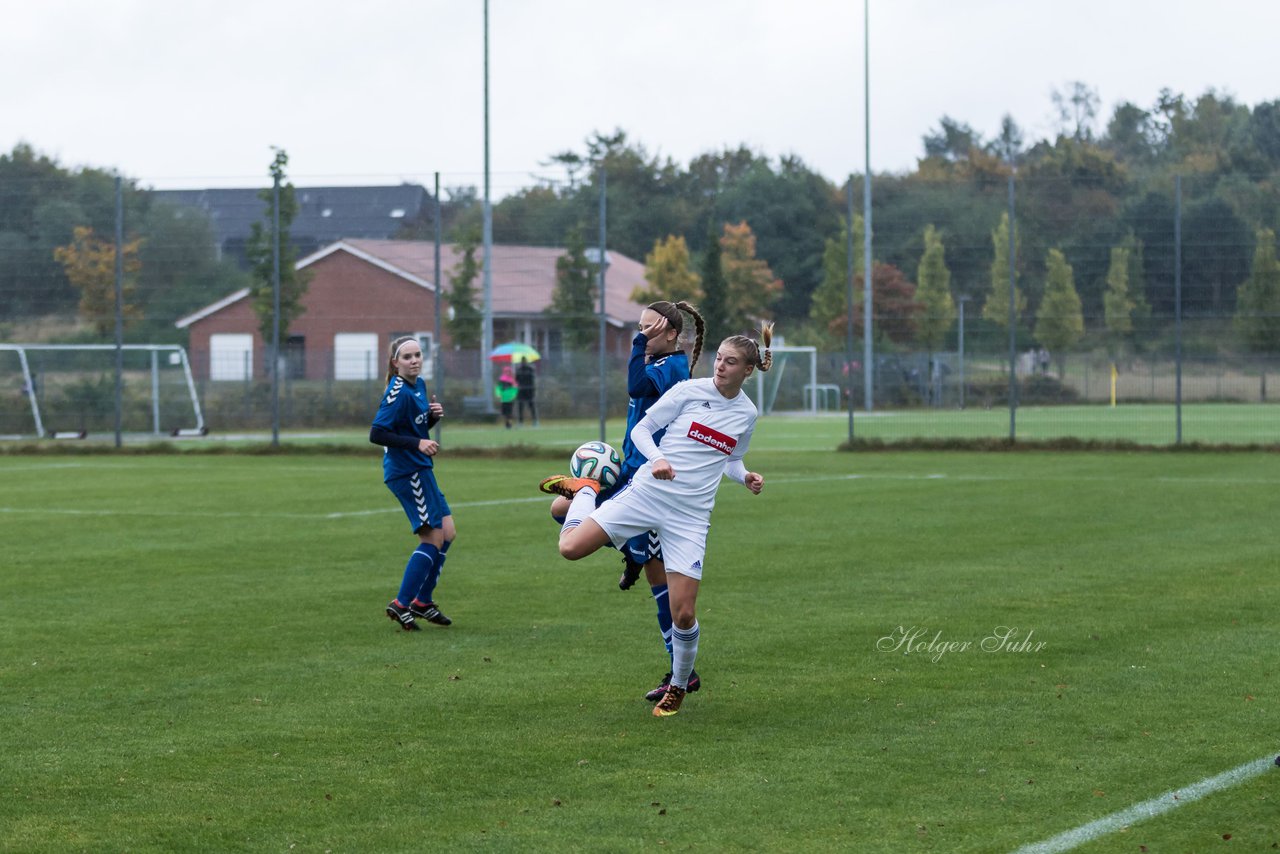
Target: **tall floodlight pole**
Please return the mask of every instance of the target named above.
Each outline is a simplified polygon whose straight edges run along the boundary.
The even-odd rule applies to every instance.
[[[869,413],[873,408],[873,382],[874,378],[873,361],[872,322],[873,301],[872,292],[872,235],[871,182],[869,84],[869,0],[864,0],[864,148],[865,154],[863,200],[864,214],[864,309],[863,327],[864,341],[864,407]]]
[[[442,233],[440,191],[440,173],[434,172],[434,264],[433,281],[435,289],[434,298],[434,315],[432,347],[433,369],[433,390],[438,395],[443,393],[443,367],[441,355],[441,304],[442,300],[441,277],[441,255]],[[437,422],[435,439],[439,443],[442,433],[442,422]]]
[[[1009,437],[1011,442],[1016,439],[1017,380],[1016,375],[1016,251],[1015,190],[1013,167],[1011,162],[1008,181],[1009,249],[1009,305],[1008,314],[1009,336],[1009,406],[1010,420]]]
[[[481,391],[486,403],[486,411],[492,413],[494,409],[493,396],[486,392],[492,388],[492,365],[487,357],[493,348],[492,222],[490,166],[489,72],[489,0],[484,0],[484,185],[483,212],[483,311],[481,358]]]
[[[606,387],[606,350],[607,332],[605,279],[607,266],[606,243],[606,203],[607,178],[603,158],[600,163],[599,230],[598,248],[599,330],[599,420],[600,442],[607,442],[606,431],[607,401]]]
[[[847,295],[846,303],[847,313],[845,371],[848,393],[847,397],[848,419],[848,439],[851,444],[854,438],[853,359],[854,323],[853,319],[854,297],[854,246],[853,233],[854,211],[854,198],[853,175],[850,173],[848,185],[848,218],[846,240],[847,268]]]
[[[115,392],[114,409],[115,447],[119,448],[122,444],[123,396],[123,223],[122,180],[118,174],[115,179],[115,248],[114,268],[115,334],[116,355],[115,366]]]
[[[967,295],[959,295],[958,300],[959,313],[958,318],[958,357],[959,391],[959,409],[964,410],[965,404],[965,304],[971,298]]]
[[[1175,175],[1175,272],[1174,276],[1175,294],[1175,393],[1176,428],[1175,444],[1180,445],[1182,440],[1182,309],[1181,240],[1182,198],[1181,175]]]
[[[280,168],[273,168],[273,269],[272,273],[273,305],[271,386],[272,400],[272,447],[279,447],[279,385],[280,345],[281,281],[280,263],[281,259],[280,226]]]

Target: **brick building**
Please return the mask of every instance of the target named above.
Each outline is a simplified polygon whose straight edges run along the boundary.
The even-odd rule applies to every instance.
[[[348,239],[335,242],[298,261],[296,268],[312,272],[301,315],[292,323],[281,345],[289,377],[297,379],[367,380],[381,376],[387,346],[394,336],[417,333],[428,354],[436,344],[451,349],[447,329],[435,329],[436,298],[433,243],[418,241]],[[492,247],[492,291],[494,343],[522,340],[550,357],[564,352],[560,320],[548,312],[556,279],[556,260],[565,253],[561,248],[497,245]],[[188,350],[197,380],[231,381],[266,376],[266,349],[247,287],[177,321],[176,326],[189,332]],[[643,264],[611,251],[606,272],[607,352],[624,358],[642,306],[631,301],[632,290],[645,284]],[[441,246],[441,271],[445,281],[462,256],[453,244]],[[441,305],[442,318],[447,317],[448,305]]]

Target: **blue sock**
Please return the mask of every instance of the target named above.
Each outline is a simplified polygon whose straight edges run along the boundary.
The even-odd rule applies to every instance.
[[[407,606],[422,586],[424,581],[434,566],[438,555],[438,549],[433,545],[423,542],[411,555],[406,566],[402,583],[397,599],[403,606]]]
[[[653,597],[657,607],[657,617],[658,623],[665,647],[670,658],[672,654],[672,628],[673,622],[669,603],[668,588],[666,584],[651,586]]]
[[[451,541],[445,541],[425,578],[416,598],[424,604],[431,603],[435,588],[442,571]]]

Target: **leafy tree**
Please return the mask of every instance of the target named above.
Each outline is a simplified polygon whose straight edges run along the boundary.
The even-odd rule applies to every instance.
[[[1065,351],[1076,344],[1084,334],[1084,328],[1081,302],[1075,287],[1073,270],[1060,250],[1050,248],[1046,262],[1046,283],[1044,296],[1036,314],[1035,336],[1040,343],[1057,357],[1060,377],[1065,367]]]
[[[798,157],[782,157],[773,168],[768,161],[756,161],[737,181],[714,198],[714,215],[717,222],[749,222],[756,241],[756,255],[767,260],[776,278],[786,283],[769,306],[777,316],[788,322],[806,317],[809,310],[811,295],[822,279],[823,236],[836,231],[840,207],[838,191],[830,182],[807,167]]]
[[[1007,212],[1001,215],[1000,225],[993,231],[991,236],[994,252],[990,268],[990,289],[987,294],[982,310],[982,317],[1007,330],[1009,323],[1009,292],[1010,288],[1009,247],[1009,220]],[[1016,285],[1016,279],[1013,294],[1015,309],[1015,322],[1023,316],[1026,310],[1026,297]]]
[[[1000,131],[997,137],[987,145],[987,151],[1007,163],[1015,163],[1022,152],[1024,144],[1024,134],[1011,115],[1006,114],[1002,117]]]
[[[722,253],[722,265],[728,297],[727,306],[731,329],[741,331],[751,328],[761,320],[771,317],[770,307],[782,289],[782,282],[775,277],[767,262],[756,257],[756,239],[750,227],[744,220],[736,225],[725,223],[720,241]]]
[[[1133,314],[1136,304],[1129,296],[1129,250],[1123,247],[1116,247],[1111,250],[1111,262],[1106,281],[1107,289],[1104,295],[1104,320],[1107,331],[1108,348],[1111,358],[1115,358],[1134,331]]]
[[[896,266],[877,262],[872,267],[872,318],[873,338],[880,344],[891,342],[901,345],[909,345],[917,335],[917,319],[922,308],[916,297],[916,285],[908,280],[903,272]],[[865,278],[863,271],[855,275],[855,303],[853,309],[853,324],[858,336],[862,334],[864,301],[862,295]],[[827,328],[834,334],[844,335],[848,322],[848,312],[842,310],[840,315],[832,320]]]
[[[290,324],[305,311],[303,301],[312,272],[296,270],[297,251],[290,239],[290,226],[299,211],[294,188],[286,179],[285,171],[289,155],[282,149],[277,149],[269,170],[273,181],[280,180],[279,203],[279,312],[280,341],[285,341]],[[253,222],[246,246],[246,255],[249,261],[253,280],[251,287],[252,305],[259,322],[259,330],[263,339],[269,345],[273,337],[274,301],[274,194],[272,188],[266,188],[257,195],[266,203],[265,221]]]
[[[596,309],[596,279],[598,267],[587,260],[585,242],[581,228],[573,228],[566,237],[566,252],[556,260],[556,282],[549,311],[562,318],[566,347],[571,351],[586,350],[597,343],[599,318]]]
[[[956,320],[957,312],[950,290],[951,274],[946,265],[944,244],[934,225],[927,225],[924,232],[924,251],[918,267],[916,297],[922,309],[916,321],[919,339],[931,355],[942,348],[947,334]]]
[[[455,349],[478,350],[481,346],[483,314],[476,304],[477,298],[476,282],[481,272],[481,264],[475,256],[483,236],[477,228],[462,233],[456,247],[461,256],[458,262],[449,272],[450,286],[446,297],[450,310],[446,325]]]
[[[1146,280],[1144,258],[1144,244],[1130,231],[1123,240],[1120,248],[1126,250],[1128,262],[1127,270],[1128,296],[1134,305],[1131,316],[1135,321],[1145,321],[1150,318],[1152,309],[1146,297]]]
[[[1250,134],[1253,144],[1272,169],[1280,168],[1280,99],[1255,105],[1250,118]]]
[[[1054,89],[1051,95],[1054,106],[1058,113],[1059,123],[1064,133],[1069,133],[1077,142],[1092,139],[1091,125],[1096,116],[1100,100],[1097,90],[1079,81],[1071,81],[1065,91]]]
[[[826,239],[823,260],[823,281],[814,292],[811,300],[810,317],[817,327],[828,336],[827,346],[833,345],[847,335],[848,299],[849,278],[848,245],[850,239],[848,221],[840,217],[840,235]],[[863,246],[863,217],[855,214],[853,224],[854,269],[855,283],[864,275]],[[860,305],[863,297],[862,287],[856,287],[854,295],[854,306]],[[862,336],[862,327],[857,325],[855,332],[858,336]]]
[[[53,251],[54,259],[62,265],[71,284],[80,291],[79,310],[82,320],[90,324],[102,338],[111,334],[115,326],[115,278],[116,252],[114,243],[95,238],[92,227],[79,226],[74,229],[72,242]],[[141,241],[136,239],[122,246],[122,268],[126,278],[122,284],[122,315],[126,320],[139,318],[142,312],[133,301],[136,285],[131,277],[140,269],[137,253]]]
[[[1270,229],[1262,228],[1257,231],[1257,241],[1250,276],[1239,289],[1235,323],[1246,346],[1254,352],[1274,354],[1280,352],[1280,263],[1277,259],[1275,232]]]
[[[700,277],[690,269],[689,251],[684,237],[668,235],[665,239],[655,242],[653,250],[645,257],[645,279],[649,287],[636,287],[630,297],[633,301],[644,304],[660,300],[678,301],[686,300],[695,304],[701,300]]]
[[[923,145],[926,157],[956,162],[967,160],[972,150],[983,147],[979,135],[967,124],[945,115],[940,119],[940,129],[923,136]]]
[[[158,203],[150,206],[139,224],[140,231],[148,236],[139,250],[141,270],[137,278],[137,300],[143,309],[144,318],[135,328],[135,335],[152,342],[181,341],[183,334],[174,328],[175,320],[209,303],[210,295],[232,293],[251,284],[250,278],[232,259],[219,259],[214,233],[208,217],[197,209]]]
[[[704,317],[706,342],[713,346],[718,346],[719,342],[730,335],[730,325],[728,285],[724,274],[721,244],[716,229],[711,227],[707,248],[703,255],[701,269],[701,282],[702,296],[698,311]]]
[[[1106,129],[1103,144],[1106,150],[1113,152],[1117,157],[1134,164],[1144,164],[1152,162],[1158,154],[1159,135],[1149,112],[1129,102],[1122,102],[1115,107]]]
[[[1237,286],[1249,276],[1250,250],[1254,235],[1226,201],[1215,195],[1187,206],[1183,221],[1183,295],[1186,314],[1221,316],[1234,304]]]

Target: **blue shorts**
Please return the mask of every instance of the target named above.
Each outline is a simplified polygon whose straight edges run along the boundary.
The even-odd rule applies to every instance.
[[[453,515],[435,480],[433,469],[421,469],[413,474],[387,481],[386,485],[400,501],[415,534],[424,527],[437,529],[442,527],[444,517]]]

